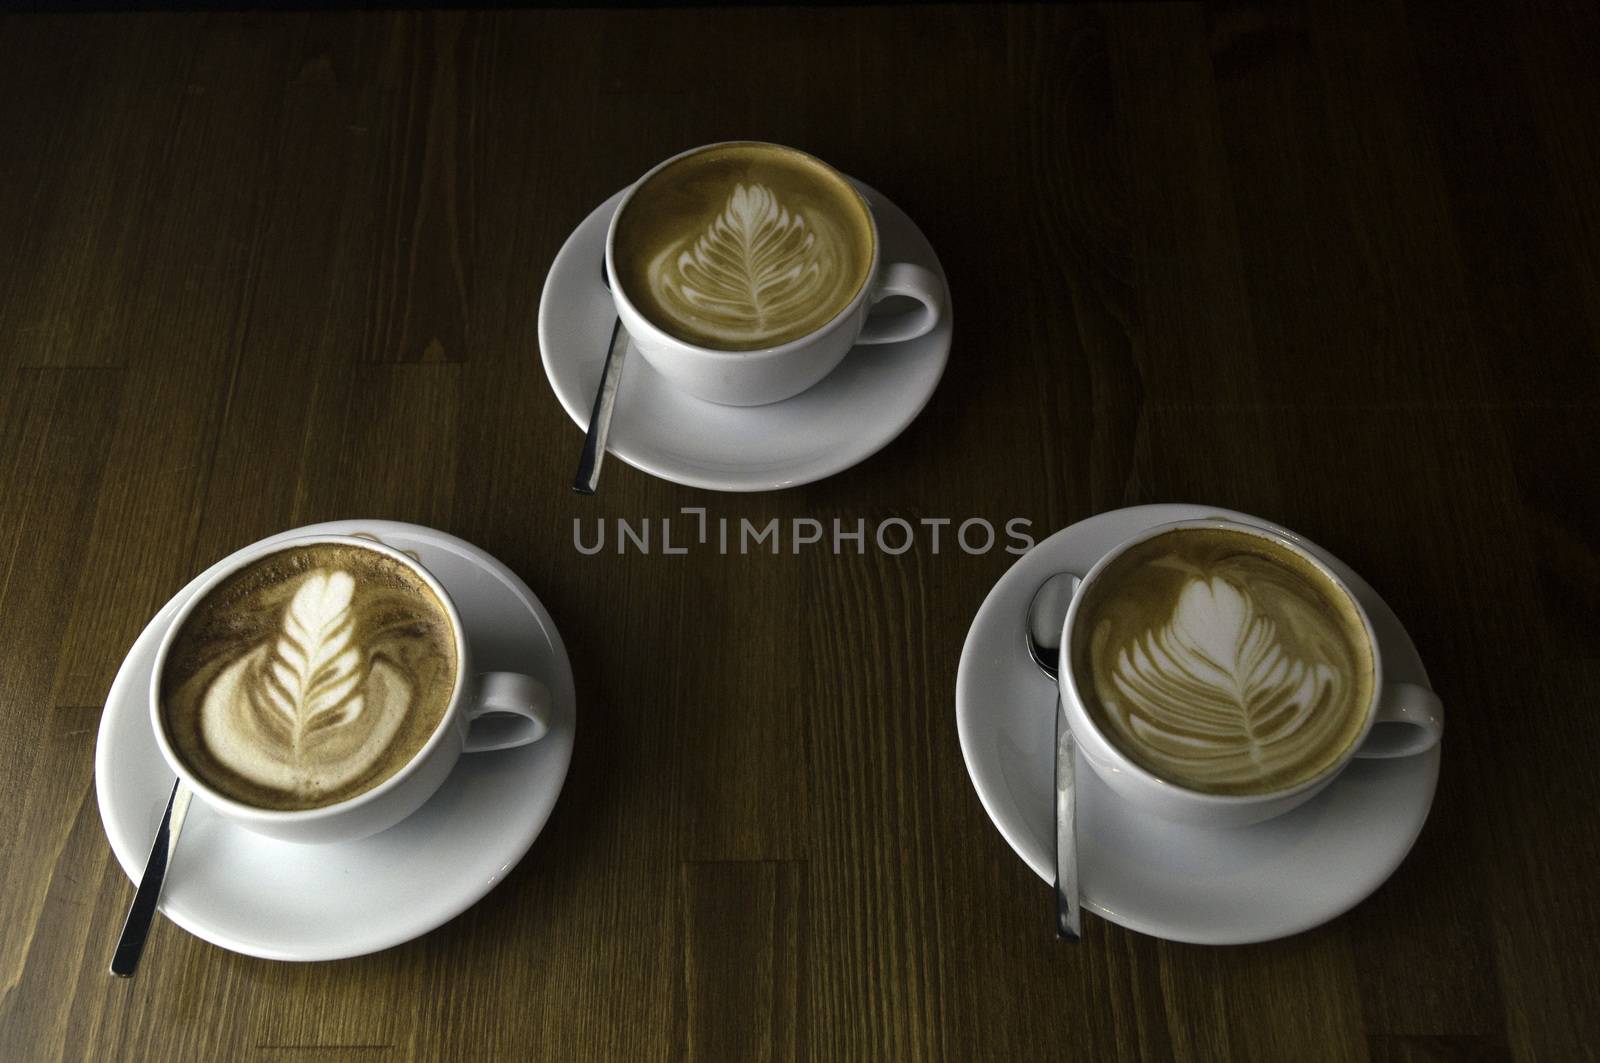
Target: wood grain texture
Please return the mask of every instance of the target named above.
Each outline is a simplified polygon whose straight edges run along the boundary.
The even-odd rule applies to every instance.
[[[0,16],[0,761],[0,1059],[217,1060],[1562,1060],[1591,1057],[1600,1041],[1600,831],[1599,651],[1600,279],[1600,20],[1593,6],[1304,2],[1283,5],[925,6]],[[1030,519],[1036,538],[1106,508],[1174,499],[1238,507],[1303,530],[1360,569],[1404,618],[1452,715],[1438,802],[1412,857],[1373,897],[1329,925],[1280,943],[1217,950],[1160,942],[1094,919],[1077,949],[1052,941],[1049,895],[988,823],[965,772],[952,716],[956,660],[972,615],[1013,557],[930,548],[718,556],[575,551],[572,522],[731,520]],[[132,888],[109,854],[94,803],[93,751],[100,706],[127,645],[189,575],[238,546],[300,523],[356,516],[419,520],[482,544],[527,579],[560,623],[577,675],[581,732],[562,802],[526,860],[477,906],[424,938],[360,960],[298,967],[230,955],[158,920],[139,978],[116,983],[103,972]],[[659,159],[692,144],[744,135],[803,146],[890,194],[928,233],[950,274],[958,326],[948,374],[923,415],[878,456],[825,482],[754,497],[686,490],[611,461],[600,494],[579,500],[567,488],[581,439],[544,382],[535,341],[538,291],[559,244],[590,208]]]

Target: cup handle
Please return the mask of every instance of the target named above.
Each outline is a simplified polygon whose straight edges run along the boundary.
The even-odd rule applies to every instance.
[[[1438,696],[1429,688],[1407,683],[1384,684],[1380,695],[1375,722],[1355,756],[1370,759],[1382,759],[1410,756],[1428,751],[1440,741],[1443,728],[1443,705]]]
[[[469,726],[464,751],[471,753],[512,748],[536,742],[548,733],[552,704],[551,696],[545,684],[530,676],[508,672],[489,672],[478,675],[475,699],[467,711]]]
[[[870,295],[870,303],[874,305],[891,296],[906,296],[923,304],[920,311],[874,320],[869,316],[857,340],[862,345],[899,342],[916,338],[929,332],[938,324],[943,315],[943,284],[930,270],[912,263],[889,264],[883,271],[877,286]]]

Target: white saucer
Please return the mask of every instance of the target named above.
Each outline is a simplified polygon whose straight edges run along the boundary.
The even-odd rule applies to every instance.
[[[1409,852],[1428,815],[1438,778],[1440,751],[1438,746],[1424,755],[1391,760],[1357,760],[1321,795],[1286,815],[1246,829],[1218,830],[1173,824],[1140,811],[1115,797],[1080,757],[1078,764],[1080,879],[1084,905],[1106,920],[1158,937],[1202,944],[1237,944],[1273,939],[1309,929],[1350,909],[1384,882]],[[1053,882],[1053,716],[1055,688],[1033,665],[1025,647],[1024,614],[1035,590],[1046,577],[1063,570],[1083,573],[1114,544],[1153,524],[1218,514],[1272,528],[1269,522],[1212,507],[1164,503],[1118,510],[1088,518],[1042,541],[1008,570],[986,598],[969,631],[958,667],[956,719],[965,763],[985,809],[1014,851],[1046,882]],[[1359,598],[1370,617],[1384,656],[1385,679],[1428,685],[1425,670],[1407,633],[1392,611],[1364,580],[1321,548],[1294,535],[1303,546],[1329,563]]]
[[[866,459],[897,437],[925,406],[943,373],[950,347],[952,328],[948,295],[942,321],[930,334],[902,343],[855,348],[832,374],[806,392],[785,401],[757,407],[731,407],[700,400],[671,387],[635,350],[629,352],[620,382],[607,450],[639,470],[688,486],[727,491],[758,491],[794,486],[828,477]],[[541,299],[538,328],[543,365],[555,394],[573,421],[586,432],[615,314],[612,301],[600,277],[607,226],[624,192],[619,192],[596,209],[569,237],[551,267]],[[945,274],[929,242],[905,213],[879,193],[856,182],[871,204],[879,226],[883,261],[914,261],[943,278]]]
[[[273,536],[278,539],[300,534],[368,532],[401,549],[413,550],[455,599],[477,664],[486,670],[515,670],[541,677],[554,695],[551,732],[538,743],[512,750],[465,755],[433,799],[401,824],[372,838],[345,845],[297,845],[271,840],[233,826],[196,801],[190,810],[159,904],[164,915],[191,933],[225,949],[270,959],[305,961],[351,957],[391,947],[434,929],[479,900],[515,866],[541,831],[561,791],[572,753],[575,723],[574,684],[565,648],[550,616],[519,578],[494,558],[458,538],[416,525],[370,520],[318,524]],[[134,882],[140,876],[174,778],[156,748],[149,721],[147,692],[155,649],[171,618],[202,575],[167,603],[137,639],[115,678],[103,713],[96,748],[96,785],[102,822],[119,863]]]

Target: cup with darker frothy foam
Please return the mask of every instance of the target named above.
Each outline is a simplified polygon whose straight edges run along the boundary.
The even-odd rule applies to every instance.
[[[877,225],[867,200],[846,177],[807,153],[774,144],[739,140],[683,152],[652,169],[627,192],[613,218],[607,238],[606,261],[616,310],[636,349],[672,384],[698,397],[729,405],[759,405],[786,399],[814,385],[835,368],[853,346],[910,340],[935,328],[944,313],[943,283],[922,265],[880,261]],[[872,306],[889,296],[904,296],[921,304],[917,312],[889,317],[870,317]]]
[[[1115,548],[1085,574],[1065,619],[1062,644],[1068,665],[1060,670],[1061,702],[1086,760],[1118,794],[1169,818],[1220,826],[1247,825],[1287,811],[1326,787],[1354,757],[1408,756],[1430,749],[1442,734],[1442,706],[1431,690],[1383,680],[1381,653],[1364,609],[1338,576],[1300,545],[1274,532],[1228,520],[1199,520],[1155,527]]]
[[[209,573],[177,615],[161,643],[151,685],[152,719],[160,751],[202,802],[248,829],[294,842],[350,841],[388,828],[421,806],[443,781],[462,752],[505,748],[537,740],[548,730],[550,696],[538,679],[513,673],[474,674],[458,611],[447,592],[419,561],[372,539],[356,536],[316,536],[256,545],[241,551]]]

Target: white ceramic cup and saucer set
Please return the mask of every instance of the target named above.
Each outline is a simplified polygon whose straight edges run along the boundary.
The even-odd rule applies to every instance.
[[[1323,548],[1280,526],[1247,514],[1187,504],[1158,504],[1114,510],[1085,519],[1036,544],[994,586],[971,625],[958,668],[956,703],[959,736],[966,766],[985,810],[1012,848],[1047,884],[1054,881],[1054,725],[1058,702],[1075,739],[1078,861],[1081,903],[1101,918],[1153,936],[1200,944],[1243,944],[1296,934],[1334,918],[1365,899],[1397,869],[1423,827],[1437,783],[1444,712],[1412,643],[1394,612],[1361,577]],[[1320,771],[1275,789],[1229,793],[1181,785],[1133,759],[1090,708],[1087,681],[1071,652],[1089,594],[1123,554],[1167,531],[1218,528],[1258,537],[1301,559],[1349,601],[1371,651],[1371,695],[1360,707],[1353,736]],[[1062,625],[1062,665],[1052,683],[1029,657],[1026,617],[1035,589],[1058,572],[1082,577]]]
[[[435,929],[478,901],[510,873],[539,836],[560,794],[571,758],[575,723],[574,681],[561,637],[547,611],[519,577],[480,548],[435,529],[385,520],[336,521],[287,531],[238,550],[192,580],[154,616],[126,656],[108,695],[96,746],[96,790],[103,823],[117,861],[137,884],[176,774],[194,795],[159,901],[162,913],[192,934],[226,949],[269,959],[303,961],[347,958],[388,948]],[[426,586],[446,617],[455,652],[455,672],[440,719],[403,765],[371,789],[319,807],[285,810],[260,806],[219,792],[186,763],[163,726],[158,702],[163,674],[182,625],[209,591],[252,563],[277,551],[320,544],[369,550],[404,567]]]
[[[795,149],[752,141],[733,141],[693,148],[665,160],[601,205],[572,233],[551,267],[540,302],[539,337],[543,366],[560,403],[580,429],[587,429],[613,320],[620,319],[631,340],[618,391],[607,449],[632,466],[674,482],[715,490],[748,491],[771,490],[819,480],[864,460],[898,436],[925,406],[942,375],[950,347],[951,315],[945,274],[929,242],[907,215],[883,195]],[[700,342],[665,328],[660,315],[648,311],[643,293],[630,288],[630,272],[618,257],[617,232],[630,211],[651,213],[637,201],[682,164],[721,151],[747,147],[805,159],[852,191],[866,220],[867,265],[861,282],[830,315],[800,336],[746,350]],[[788,221],[781,200],[773,214]],[[601,277],[603,259],[610,284]]]

